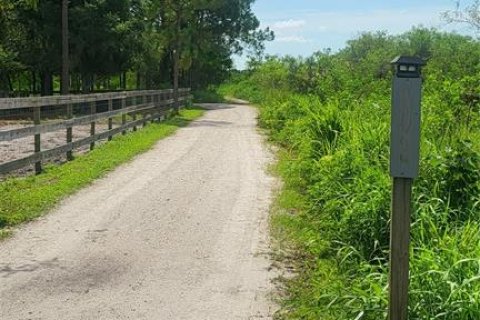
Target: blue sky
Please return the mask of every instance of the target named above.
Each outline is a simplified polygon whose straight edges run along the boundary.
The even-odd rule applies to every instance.
[[[398,34],[420,25],[428,27],[434,27],[444,30],[453,30],[463,33],[468,32],[463,26],[448,26],[441,20],[441,13],[455,8],[455,0],[313,0],[257,0],[253,8],[263,27],[269,27],[276,32],[276,40],[267,44],[267,53],[272,54],[300,56],[307,56],[316,51],[328,48],[335,50],[343,48],[347,40],[354,38],[363,31],[370,31],[385,30],[392,34]],[[236,65],[242,69],[246,57],[235,58]],[[467,4],[473,0],[463,0],[462,3]]]

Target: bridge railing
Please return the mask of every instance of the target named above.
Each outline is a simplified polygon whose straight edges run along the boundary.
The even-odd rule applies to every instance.
[[[69,160],[73,160],[73,151],[89,144],[92,151],[95,147],[95,143],[100,140],[111,140],[115,134],[125,134],[130,130],[136,131],[138,126],[144,126],[150,121],[160,121],[166,118],[172,111],[185,105],[191,98],[189,89],[179,89],[178,106],[175,106],[174,90],[163,90],[133,91],[79,95],[54,96],[23,98],[4,98],[0,100],[0,175],[8,173],[34,165],[36,174],[42,171],[42,162],[63,157]],[[74,128],[81,128],[81,133],[74,134]],[[16,155],[6,157],[9,152]],[[104,130],[97,130],[102,126]],[[16,148],[12,147],[16,142]]]

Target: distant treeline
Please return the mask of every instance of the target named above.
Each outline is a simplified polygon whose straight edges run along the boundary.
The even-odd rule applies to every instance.
[[[231,55],[247,48],[255,52],[263,50],[263,41],[271,39],[274,35],[268,30],[258,30],[259,22],[251,10],[254,0],[223,0],[207,2],[198,0],[70,0],[68,9],[69,33],[70,86],[73,91],[90,92],[96,90],[127,89],[147,89],[172,86],[174,55],[178,54],[181,86],[201,87],[223,81],[232,67]],[[34,93],[48,95],[59,89],[62,57],[62,0],[0,0],[0,95],[26,95]]]

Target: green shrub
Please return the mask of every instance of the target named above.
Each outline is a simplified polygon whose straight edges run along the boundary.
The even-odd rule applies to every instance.
[[[271,58],[221,88],[224,92],[259,104],[261,126],[268,130],[271,139],[281,147],[278,171],[284,180],[286,190],[293,190],[302,199],[300,208],[284,207],[274,221],[274,230],[280,230],[289,238],[294,249],[289,261],[294,261],[299,276],[286,281],[287,294],[283,300],[283,309],[276,315],[280,319],[320,319],[377,320],[386,318],[388,285],[389,231],[391,184],[389,172],[390,84],[389,60],[399,53],[418,54],[429,60],[424,72],[425,83],[422,108],[421,173],[414,186],[412,217],[410,319],[430,319],[461,320],[480,319],[480,208],[480,103],[464,98],[464,92],[474,92],[480,88],[480,42],[467,37],[419,28],[393,38],[383,33],[365,34],[349,42],[346,48],[335,54],[320,52],[309,58]]]

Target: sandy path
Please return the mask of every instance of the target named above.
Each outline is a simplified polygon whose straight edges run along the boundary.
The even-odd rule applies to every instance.
[[[269,319],[273,309],[268,295],[272,288],[268,257],[267,215],[273,181],[265,172],[270,156],[265,150],[255,129],[255,111],[251,107],[234,105],[210,105],[211,110],[201,119],[171,137],[159,142],[153,150],[143,155],[65,201],[49,215],[24,227],[11,239],[0,244],[0,319],[226,319]]]

